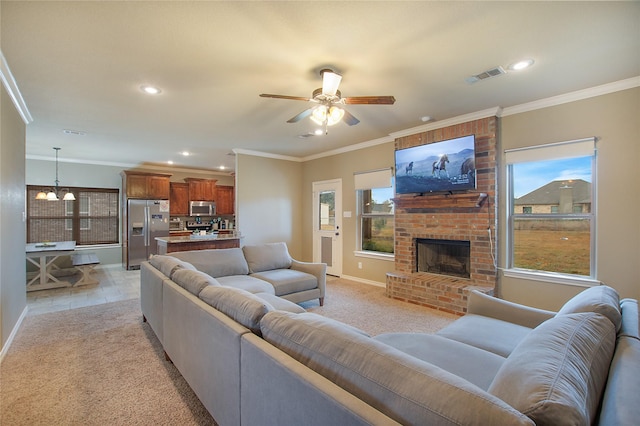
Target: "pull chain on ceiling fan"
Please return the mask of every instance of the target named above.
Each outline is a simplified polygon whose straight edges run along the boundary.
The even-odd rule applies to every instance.
[[[329,69],[322,69],[320,72],[323,82],[322,87],[313,91],[311,98],[273,94],[260,94],[259,97],[264,97],[289,100],[299,100],[318,104],[307,109],[301,112],[287,121],[289,123],[295,123],[305,118],[310,117],[316,124],[325,126],[325,133],[327,133],[327,126],[331,126],[341,121],[343,121],[350,126],[358,124],[359,120],[342,107],[347,104],[352,105],[391,105],[395,103],[395,98],[392,96],[371,96],[349,97],[342,98],[341,93],[338,89],[342,76]]]

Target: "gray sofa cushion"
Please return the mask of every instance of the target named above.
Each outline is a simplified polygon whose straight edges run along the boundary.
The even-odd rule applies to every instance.
[[[254,333],[260,334],[260,321],[264,315],[274,309],[268,302],[244,290],[226,287],[212,286],[206,286],[200,293],[199,298],[214,308],[228,316],[249,329]]]
[[[616,331],[620,329],[622,320],[621,316],[619,295],[613,288],[603,285],[588,288],[575,296],[564,304],[562,308],[559,310],[557,315],[560,315],[583,312],[594,312],[599,313],[607,317],[615,325]]]
[[[533,424],[529,419],[506,404],[467,381],[431,364],[427,363],[359,333],[339,322],[310,313],[294,314],[274,310],[264,316],[261,323],[261,329],[265,339],[292,357],[393,419],[403,424],[471,425],[476,424]]]
[[[250,272],[241,248],[230,248],[228,249],[197,250],[171,253],[170,255],[174,257],[191,263],[196,269],[206,273],[215,278],[233,275],[246,275]]]
[[[188,262],[178,259],[172,256],[160,255],[153,255],[149,261],[152,265],[163,273],[163,274],[171,279],[174,272],[179,269],[185,269],[196,270],[196,268]]]
[[[273,286],[268,282],[246,275],[235,275],[216,278],[221,285],[245,290],[251,293],[268,293],[275,294]]]
[[[469,381],[484,390],[488,389],[495,376],[504,362],[505,358],[490,352],[456,341],[432,334],[418,333],[388,333],[375,336],[374,339],[391,346],[407,354],[437,366]]]
[[[288,252],[287,245],[283,242],[272,243],[257,245],[245,245],[242,249],[249,267],[250,273],[254,273],[276,269],[286,269],[291,267],[291,258]]]
[[[463,317],[458,319],[435,334],[454,340],[491,352],[506,358],[527,334],[533,329],[505,321],[480,315],[468,314]]]
[[[208,285],[221,286],[216,279],[200,271],[185,269],[179,269],[173,273],[172,280],[177,284],[194,295],[198,296],[201,291]]]
[[[275,310],[278,310],[295,313],[302,313],[307,311],[304,308],[297,304],[285,299],[278,297],[271,293],[255,293],[255,297],[256,296],[264,300],[270,304]]]
[[[498,372],[488,391],[528,416],[538,425],[587,425],[593,422],[605,383],[613,353],[616,338],[614,326],[605,316],[594,313],[579,313],[558,316],[546,321],[535,329],[517,346]]]
[[[251,274],[252,277],[263,280],[270,283],[274,288],[275,294],[279,296],[314,289],[318,287],[318,281],[316,277],[310,274],[300,271],[292,269],[275,269]]]

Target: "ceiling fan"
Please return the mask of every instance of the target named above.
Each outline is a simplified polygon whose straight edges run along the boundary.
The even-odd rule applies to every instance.
[[[341,93],[338,89],[342,76],[330,69],[322,69],[320,73],[323,82],[322,87],[313,91],[311,98],[272,94],[259,94],[262,97],[291,100],[297,100],[311,102],[317,104],[301,112],[287,121],[289,123],[295,123],[305,118],[310,116],[313,121],[319,125],[324,125],[326,134],[326,126],[332,126],[342,120],[350,126],[357,125],[360,121],[341,106],[346,105],[356,105],[360,104],[373,105],[391,105],[395,103],[395,98],[392,96],[377,96],[341,97]]]

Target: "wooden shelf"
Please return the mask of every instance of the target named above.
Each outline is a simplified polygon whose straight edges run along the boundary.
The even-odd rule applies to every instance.
[[[487,197],[487,193],[455,193],[451,194],[436,194],[426,195],[406,196],[395,198],[393,200],[397,208],[408,209],[426,209],[461,208],[477,208],[481,207]]]

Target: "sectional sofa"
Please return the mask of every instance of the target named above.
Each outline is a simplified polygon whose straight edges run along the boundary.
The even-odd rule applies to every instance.
[[[640,416],[640,338],[637,300],[620,299],[612,288],[605,286],[590,287],[566,303],[558,313],[519,305],[474,292],[470,294],[467,314],[435,334],[393,333],[372,337],[350,326],[303,310],[299,305],[258,288],[236,288],[230,280],[217,279],[195,267],[193,255],[183,253],[177,256],[158,256],[141,265],[141,302],[143,315],[161,341],[166,353],[220,425],[350,425],[373,424],[495,425],[635,424]],[[271,246],[249,248],[261,251],[266,258]]]

